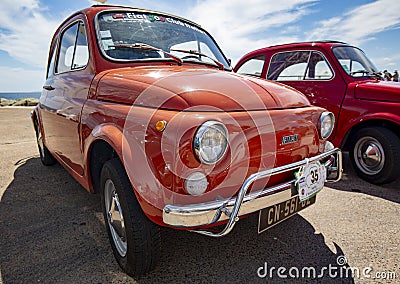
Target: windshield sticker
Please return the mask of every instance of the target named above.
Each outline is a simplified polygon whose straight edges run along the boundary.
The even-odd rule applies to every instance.
[[[107,40],[102,40],[102,43],[105,51],[106,50],[115,49],[115,47],[113,47],[114,43],[112,39],[105,39]]]
[[[184,26],[191,29],[201,33],[205,34],[204,32],[196,27],[184,22],[180,21],[181,20],[176,20],[170,17],[166,18],[162,16],[160,16],[149,14],[148,16],[151,22],[155,22],[156,21],[172,23],[179,25]]]
[[[100,31],[101,38],[110,38],[112,37],[111,34],[110,30],[106,30],[104,31]]]
[[[166,19],[165,18],[161,16],[153,15],[149,14],[151,15],[148,15],[149,18],[151,22],[158,21],[165,22]]]
[[[173,18],[150,14],[136,14],[132,12],[128,12],[130,13],[121,13],[113,14],[111,18],[115,21],[127,21],[152,22],[156,22],[169,23],[179,25],[184,27],[189,28],[200,33],[206,34],[205,33],[205,32],[198,28],[194,26],[179,20]],[[109,18],[105,19],[105,17],[109,17],[108,15],[104,15],[104,19],[108,21],[109,21]]]
[[[115,19],[123,19],[124,18],[124,14],[114,14],[112,17]]]

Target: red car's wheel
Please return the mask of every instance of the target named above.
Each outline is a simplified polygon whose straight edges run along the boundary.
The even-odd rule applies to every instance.
[[[160,234],[160,228],[149,220],[142,211],[136,198],[129,180],[123,167],[118,159],[112,159],[104,164],[101,174],[101,182],[102,208],[111,245],[114,255],[121,268],[128,274],[135,277],[138,277],[148,272],[154,268],[159,257],[161,245]]]
[[[381,127],[376,127],[374,128],[365,128],[358,131],[355,136],[354,136],[350,155],[353,166],[359,176],[363,179],[374,184],[383,184],[388,183],[394,180],[398,177],[398,171],[397,167],[400,162],[400,141],[399,137],[389,130]]]

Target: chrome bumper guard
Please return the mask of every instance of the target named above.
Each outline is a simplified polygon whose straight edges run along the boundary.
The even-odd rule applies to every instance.
[[[295,179],[279,185],[246,195],[247,192],[251,185],[257,180],[285,172],[295,170],[309,163],[328,159],[324,164],[327,169],[327,182],[335,182],[341,179],[342,171],[342,154],[339,148],[335,148],[317,156],[279,167],[252,174],[245,180],[238,193],[237,197],[227,200],[217,200],[212,202],[180,206],[170,205],[166,205],[163,210],[163,222],[174,227],[195,227],[212,224],[229,219],[222,232],[217,233],[201,230],[191,230],[194,232],[213,237],[221,237],[227,235],[233,228],[240,216],[258,211],[262,209],[278,203],[286,201],[292,197],[292,189]]]

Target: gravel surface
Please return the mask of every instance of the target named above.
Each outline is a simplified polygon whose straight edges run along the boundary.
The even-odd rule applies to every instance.
[[[398,182],[381,187],[369,184],[356,177],[347,158],[345,156],[345,172],[342,182],[330,184],[318,195],[316,204],[258,236],[257,231],[258,214],[240,221],[231,234],[221,239],[209,238],[192,233],[162,229],[163,251],[158,267],[145,277],[135,280],[124,274],[119,268],[112,254],[100,209],[100,197],[86,192],[59,164],[48,168],[41,164],[29,115],[32,108],[0,108],[0,269],[0,283],[247,283],[280,283],[284,282],[301,283],[400,283],[399,259],[400,229],[400,187]],[[347,277],[343,267],[359,269],[361,277]],[[371,279],[377,275],[387,276],[389,271],[397,273],[397,280]],[[306,270],[313,267],[321,278],[312,280]],[[306,277],[294,278],[296,271],[304,272]],[[279,272],[289,278],[283,279],[278,276],[277,267],[284,267]],[[361,279],[363,271],[370,275],[370,279]],[[347,264],[339,267],[337,260],[342,264],[346,257]],[[272,272],[271,278],[265,271]]]

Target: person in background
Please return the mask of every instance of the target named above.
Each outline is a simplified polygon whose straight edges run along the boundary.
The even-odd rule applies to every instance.
[[[392,75],[386,70],[383,71],[384,75],[384,80],[387,81],[391,81],[392,79]]]
[[[393,81],[398,82],[399,82],[399,75],[397,70],[395,70],[393,74]]]

